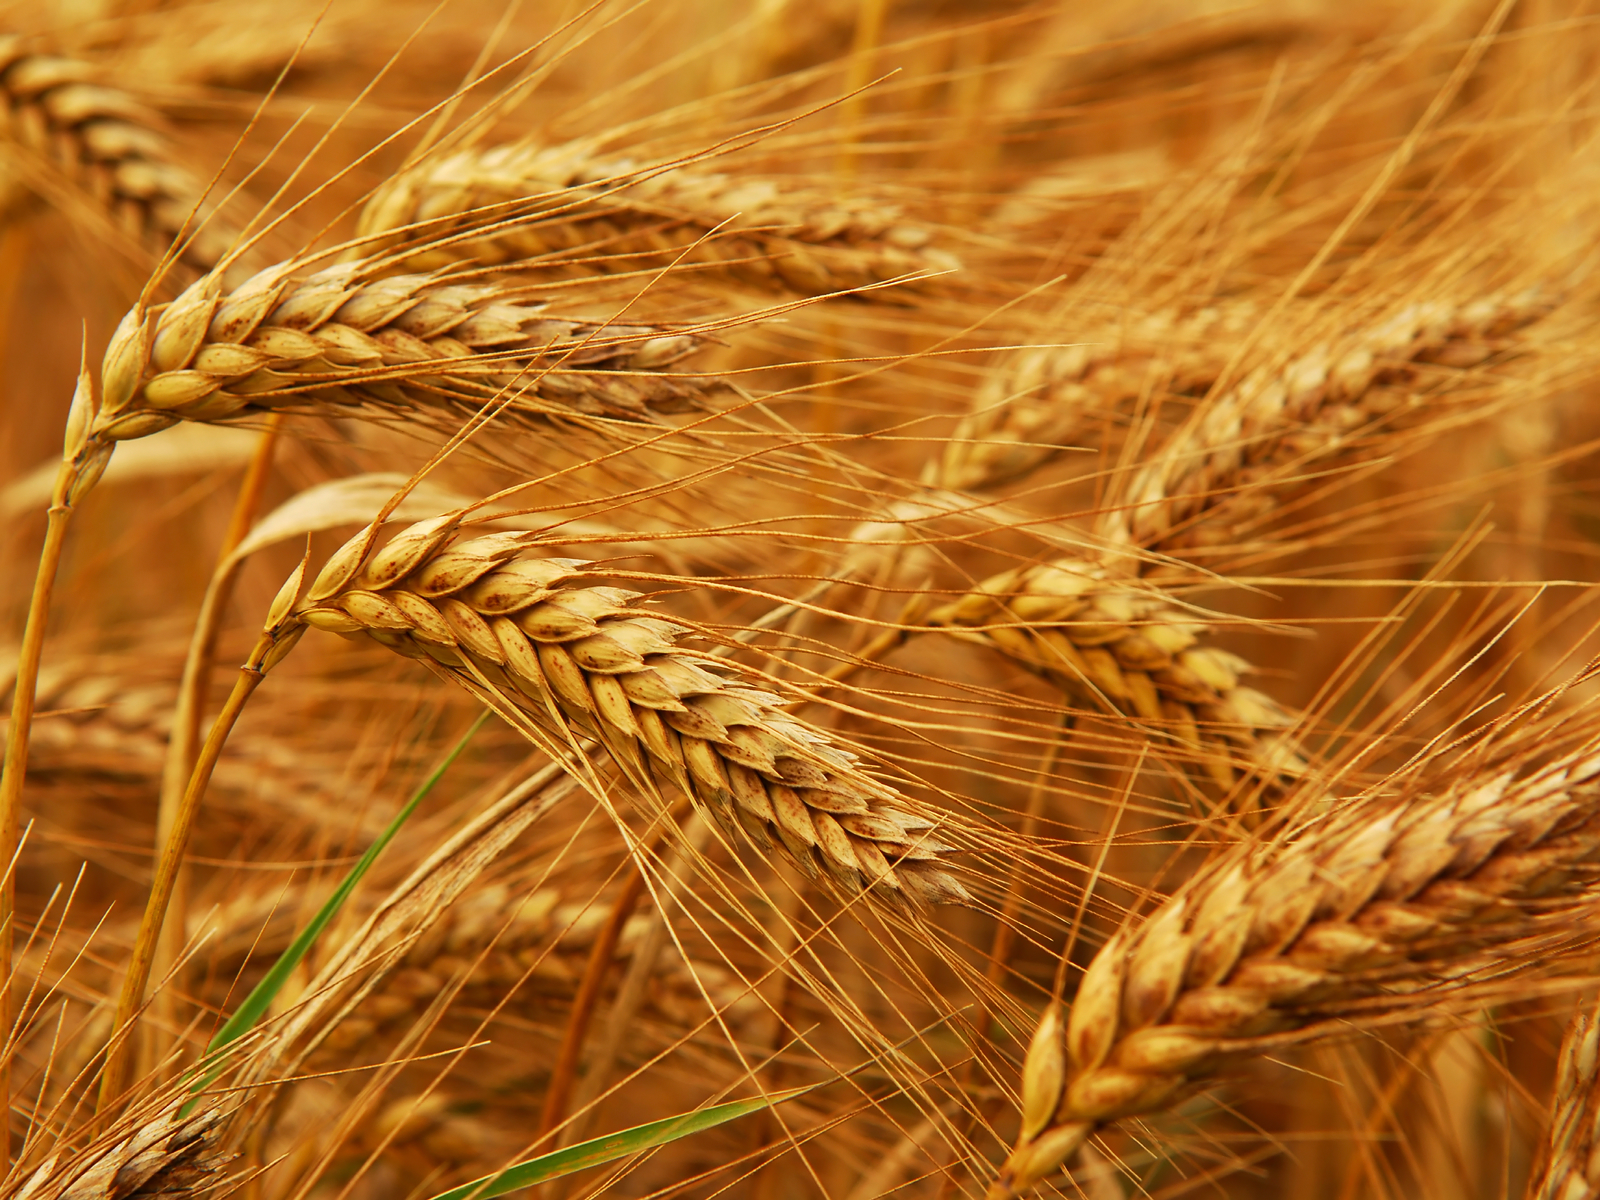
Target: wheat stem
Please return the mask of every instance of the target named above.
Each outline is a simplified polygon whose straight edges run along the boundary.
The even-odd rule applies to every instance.
[[[545,1091],[545,1098],[538,1127],[538,1140],[542,1140],[563,1121],[576,1076],[578,1061],[606,976],[609,972],[619,939],[645,888],[644,874],[637,864],[630,862],[626,876],[604,924],[591,948]]]
[[[162,849],[138,934],[128,962],[113,1022],[113,1035],[128,1026],[142,1005],[150,972],[172,894],[207,785],[227,739],[249,699],[264,678],[266,656],[274,647],[270,639],[262,638],[247,661],[197,757],[189,784]],[[130,1052],[130,1038],[113,1043],[102,1076],[97,1113],[106,1111],[124,1092]]]
[[[65,431],[62,460],[54,482],[45,533],[19,653],[3,764],[0,768],[0,860],[12,865],[0,880],[0,1020],[9,1026],[11,1015],[12,940],[15,923],[15,868],[22,803],[43,646],[50,606],[73,508],[100,478],[112,451],[93,442],[89,433],[94,407],[93,384],[87,368],[87,349],[85,345]],[[9,1095],[9,1068],[0,1068],[0,1099]],[[3,1139],[9,1153],[9,1131]]]
[[[254,524],[268,481],[283,415],[271,414],[242,481],[218,555],[218,562],[201,605],[184,664],[161,780],[155,847],[167,846],[194,767],[200,740],[200,725],[206,697],[209,693],[216,644],[241,564],[232,555]],[[188,868],[180,865],[172,902],[176,918],[165,925],[157,954],[157,974],[165,974],[160,967],[176,962],[187,939],[187,912]],[[176,1000],[176,990],[168,988],[157,1001],[166,1010]]]
[[[12,863],[18,848],[22,799],[43,643],[50,603],[70,516],[70,509],[53,504],[48,513],[46,535],[31,596],[16,672],[3,768],[0,772],[0,861]],[[9,1028],[12,1017],[13,938],[15,925],[15,868],[0,876],[0,1025]],[[0,1065],[0,1098],[10,1095],[10,1061]],[[5,1122],[0,1140],[9,1160],[9,1121]]]

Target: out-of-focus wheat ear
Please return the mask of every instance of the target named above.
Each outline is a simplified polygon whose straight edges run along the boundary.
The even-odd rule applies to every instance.
[[[1587,1200],[1600,1195],[1600,1098],[1600,1027],[1593,1002],[1585,1002],[1575,1013],[1560,1050],[1558,1071],[1546,1134],[1535,1171],[1526,1193],[1528,1200]]]
[[[1205,623],[1164,597],[1156,584],[1125,578],[1097,562],[1065,560],[1006,572],[986,580],[968,595],[929,614],[928,621],[990,645],[1083,703],[1125,714],[1162,732],[1216,787],[1228,792],[1239,782],[1236,765],[1276,785],[1304,780],[1310,768],[1293,743],[1302,718],[1239,680],[1252,669],[1241,657],[1203,643]]]
[[[494,264],[601,244],[610,255],[671,254],[712,229],[719,231],[690,255],[689,262],[709,264],[742,283],[818,295],[876,284],[906,276],[954,271],[961,265],[955,255],[933,246],[934,230],[907,218],[901,205],[868,193],[840,195],[838,185],[710,171],[696,165],[642,164],[627,159],[597,157],[593,143],[580,141],[550,146],[521,143],[466,150],[419,165],[384,184],[363,211],[359,232],[370,237],[423,224],[431,234],[465,225],[468,218],[504,213],[505,221],[483,237],[449,242],[407,257],[414,267],[434,267],[465,259]],[[864,297],[893,299],[902,288],[864,292]]]
[[[958,424],[937,462],[929,464],[925,483],[978,492],[1021,480],[1068,449],[1075,438],[1091,432],[1091,425],[1143,394],[1152,381],[1173,392],[1191,392],[1210,387],[1227,364],[1233,340],[1261,316],[1256,305],[1238,301],[1209,306],[1191,314],[1154,313],[1136,320],[1130,328],[1076,325],[1064,320],[1055,331],[1066,345],[1036,347],[1008,352],[995,370],[986,373],[973,395],[969,412]]]
[[[0,210],[14,208],[23,198],[23,189],[49,199],[49,178],[37,178],[41,171],[58,171],[104,211],[110,225],[160,257],[181,237],[183,262],[200,271],[209,271],[219,263],[235,241],[236,231],[218,220],[204,201],[205,182],[187,166],[159,116],[124,90],[107,84],[93,64],[43,53],[18,35],[0,35],[0,109],[5,123],[3,136],[19,151],[41,159],[39,168],[11,172],[22,184],[14,194],[0,195]]]
[[[599,741],[638,790],[655,803],[661,788],[684,792],[731,837],[747,839],[764,852],[786,852],[809,874],[848,898],[865,893],[880,901],[908,907],[969,899],[950,867],[951,848],[936,835],[940,825],[889,786],[867,775],[853,756],[783,711],[782,697],[724,672],[733,669],[679,645],[689,627],[643,609],[637,592],[579,582],[598,573],[583,560],[540,557],[533,534],[494,534],[453,545],[455,522],[442,518],[413,525],[375,553],[359,537],[333,556],[295,610],[293,621],[346,635],[372,638],[407,656],[422,660],[487,700],[529,738],[561,755],[579,736]]]
[[[1413,381],[1425,365],[1462,371],[1517,347],[1517,332],[1550,310],[1551,301],[1536,289],[1509,296],[1493,296],[1462,304],[1436,300],[1411,304],[1376,325],[1351,329],[1338,338],[1260,368],[1200,406],[1191,420],[1139,466],[1119,500],[1113,500],[1098,531],[1110,544],[1172,548],[1179,540],[1227,540],[1230,528],[1270,504],[1269,477],[1273,468],[1337,451],[1347,435],[1406,402],[1399,387]],[[1187,529],[1201,519],[1223,523],[1218,529]]]
[[[1353,1020],[1423,1018],[1469,993],[1475,972],[1491,962],[1490,975],[1544,969],[1553,955],[1576,946],[1594,918],[1600,863],[1600,742],[1591,739],[1547,766],[1519,775],[1514,767],[1412,778],[1398,799],[1355,804],[1312,825],[1293,841],[1243,843],[1210,865],[1146,918],[1115,935],[1086,969],[1064,1026],[1030,1051],[1023,1106],[1031,1118],[989,1195],[998,1198],[1019,1193],[1053,1172],[1099,1125],[1167,1107],[1176,1098],[1215,1079],[1233,1061],[1288,1044],[1347,1033]],[[1521,745],[1523,755],[1539,749],[1532,738]],[[1041,1128],[1036,1113],[1053,1113]]]

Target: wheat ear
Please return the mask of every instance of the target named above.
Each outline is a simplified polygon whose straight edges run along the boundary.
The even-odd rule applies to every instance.
[[[1559,1065],[1548,1128],[1538,1166],[1526,1192],[1527,1200],[1588,1200],[1600,1194],[1600,1086],[1600,1027],[1592,1004],[1585,1004],[1574,1016],[1561,1047]]]
[[[782,711],[783,700],[770,692],[716,672],[727,667],[677,644],[687,628],[641,609],[637,592],[576,582],[599,574],[580,560],[534,557],[530,534],[495,534],[451,546],[461,515],[451,514],[410,526],[374,555],[374,530],[365,530],[332,557],[291,615],[268,629],[265,637],[282,641],[309,626],[376,640],[403,654],[426,661],[487,701],[526,734],[564,758],[577,733],[600,741],[637,788],[654,798],[665,784],[685,793],[732,836],[738,830],[764,852],[781,846],[807,873],[850,897],[864,892],[899,903],[963,901],[968,895],[948,869],[949,848],[931,837],[932,821],[913,815],[897,792],[865,774],[850,755]]]
[[[659,374],[701,346],[701,338],[652,326],[616,325],[551,316],[507,284],[453,283],[422,274],[373,278],[383,260],[364,260],[307,273],[293,261],[272,266],[229,292],[215,275],[199,280],[168,306],[131,309],[110,341],[103,370],[103,393],[91,435],[102,442],[137,437],[185,420],[214,421],[284,410],[424,423],[469,415],[503,392],[517,393],[508,414],[531,421],[549,413],[635,419],[690,406],[705,390],[702,382]]]
[[[1230,517],[1235,523],[1250,515],[1249,508],[1269,500],[1261,484],[1275,467],[1337,451],[1347,435],[1405,402],[1397,388],[1414,380],[1423,363],[1457,369],[1475,366],[1515,345],[1511,335],[1549,309],[1536,290],[1507,297],[1489,297],[1462,304],[1434,300],[1412,304],[1376,325],[1353,329],[1337,339],[1252,371],[1233,387],[1203,403],[1192,420],[1142,464],[1126,489],[1124,502],[1113,506],[1099,530],[1108,543],[1168,548],[1186,523]],[[1209,533],[1226,540],[1230,530]]]
[[[1336,451],[1349,431],[1366,424],[1396,404],[1396,387],[1424,362],[1456,367],[1470,366],[1509,348],[1509,335],[1548,310],[1534,292],[1458,305],[1434,303],[1412,305],[1378,326],[1354,330],[1336,349],[1317,348],[1246,377],[1238,386],[1204,403],[1192,420],[1148,460],[1100,524],[1098,552],[999,574],[930,617],[931,624],[968,630],[1069,692],[1163,727],[1177,742],[1190,747],[1234,745],[1247,766],[1267,778],[1300,779],[1308,769],[1288,734],[1302,719],[1262,693],[1237,682],[1250,665],[1236,656],[1198,643],[1205,626],[1188,618],[1153,583],[1139,581],[1142,549],[1172,549],[1177,532],[1191,539],[1198,534],[1187,526],[1203,517],[1212,523],[1198,533],[1213,537],[1231,532],[1226,525],[1273,501],[1268,475],[1287,462]],[[1205,770],[1225,789],[1233,784],[1233,765],[1213,752],[1204,758]]]
[[[217,266],[235,239],[235,231],[219,223],[202,200],[205,184],[182,163],[158,116],[125,91],[97,81],[98,71],[88,63],[36,52],[20,35],[0,35],[0,99],[6,125],[4,137],[41,157],[104,207],[113,226],[162,255],[181,234],[185,239],[181,259],[201,272]],[[48,193],[48,180],[27,179],[32,190]]]
[[[582,141],[550,146],[514,144],[467,150],[418,166],[386,183],[366,206],[359,231],[369,237],[425,223],[430,230],[446,230],[483,208],[504,210],[507,221],[480,239],[450,242],[408,258],[415,266],[432,267],[467,258],[493,264],[601,244],[606,252],[675,252],[683,249],[683,234],[720,233],[691,253],[690,262],[720,264],[741,282],[817,295],[866,286],[908,275],[958,269],[959,259],[930,245],[932,231],[906,219],[900,206],[871,196],[843,197],[832,187],[596,156],[594,144]]]
[[[1210,306],[1190,314],[1153,313],[1134,322],[1130,328],[1078,330],[1065,321],[1055,328],[1077,344],[1036,347],[1009,352],[998,370],[986,373],[972,399],[969,413],[960,420],[938,463],[930,465],[927,482],[958,490],[981,491],[1019,480],[1052,460],[1091,423],[1141,395],[1153,377],[1167,390],[1182,393],[1210,387],[1225,368],[1232,342],[1261,317],[1257,306],[1240,300]]]
[[[1423,778],[1400,799],[1353,805],[1288,843],[1246,843],[1223,856],[1142,921],[1115,934],[1085,971],[1065,1023],[1055,1008],[1048,1010],[1033,1039],[1024,1067],[1022,1135],[989,1195],[1002,1198],[1042,1180],[1104,1123],[1166,1107],[1180,1094],[1213,1078],[1228,1061],[1294,1041],[1338,1034],[1356,1017],[1392,1013],[1425,1016],[1480,971],[1532,970],[1588,920],[1600,853],[1600,742],[1591,741],[1553,764],[1518,778],[1512,770],[1445,781]]]
[[[1099,563],[1067,559],[997,574],[968,595],[931,613],[927,621],[987,643],[1076,698],[1121,712],[1164,731],[1176,746],[1211,750],[1202,759],[1204,770],[1225,791],[1237,782],[1232,757],[1269,778],[1301,778],[1308,769],[1289,736],[1299,718],[1266,695],[1238,682],[1251,668],[1241,657],[1200,642],[1206,624],[1166,599],[1155,585],[1122,576]]]

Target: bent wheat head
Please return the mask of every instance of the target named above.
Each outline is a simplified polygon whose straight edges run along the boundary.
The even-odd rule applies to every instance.
[[[373,555],[373,530],[357,536],[330,560],[300,603],[267,632],[281,644],[307,626],[374,639],[403,654],[425,661],[491,703],[525,733],[558,752],[580,734],[599,740],[641,792],[654,798],[667,786],[685,792],[731,835],[739,831],[764,852],[780,846],[809,874],[850,897],[864,892],[900,905],[966,900],[966,891],[948,869],[949,848],[930,836],[935,823],[908,811],[909,804],[891,788],[867,775],[852,756],[782,711],[783,700],[771,692],[720,673],[727,667],[678,644],[687,627],[642,610],[638,592],[579,583],[600,573],[581,560],[534,557],[532,534],[494,534],[453,545],[461,515],[451,514],[410,526]]]
[[[1162,1108],[1186,1090],[1209,1080],[1232,1058],[1260,1053],[1271,1043],[1328,1036],[1349,1028],[1349,1017],[1388,1011],[1425,1013],[1477,971],[1529,970],[1571,938],[1594,904],[1593,882],[1600,873],[1600,745],[1592,741],[1549,766],[1516,779],[1513,771],[1460,778],[1429,795],[1425,778],[1397,802],[1356,803],[1289,844],[1247,842],[1212,865],[1143,921],[1116,934],[1086,969],[1065,1025],[1052,1009],[1035,1034],[1024,1072],[1022,1134],[990,1196],[1005,1197],[1046,1177],[1103,1123]]]

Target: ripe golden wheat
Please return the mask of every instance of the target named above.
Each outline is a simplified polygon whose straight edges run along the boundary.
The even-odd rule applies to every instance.
[[[1600,29],[1584,4],[1032,5],[512,5],[100,9],[84,21],[18,10],[0,52],[0,453],[19,478],[0,598],[26,630],[0,657],[8,767],[0,788],[0,1081],[10,1116],[0,1197],[125,1200],[158,1195],[348,1200],[436,1196],[592,1135],[759,1096],[743,1118],[541,1187],[547,1199],[698,1194],[766,1199],[1065,1195],[1337,1200],[1582,1200],[1597,1187],[1593,960],[1600,849],[1593,496],[1597,217],[1590,95]],[[38,476],[56,473],[33,592]],[[216,453],[209,424],[260,431],[223,461]],[[257,985],[272,999],[213,1061]],[[133,287],[98,258],[107,246],[151,276]],[[244,663],[219,709],[211,661]]]

